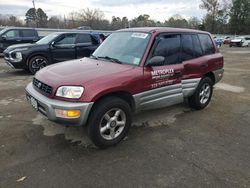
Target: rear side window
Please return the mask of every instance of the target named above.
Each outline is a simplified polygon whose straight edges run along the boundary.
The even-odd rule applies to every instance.
[[[174,35],[168,35],[160,37],[160,38],[156,47],[153,52],[152,57],[157,56],[161,56],[165,57],[165,61],[163,65],[167,65],[180,63],[180,59],[181,43],[180,35],[176,34],[172,34]]]
[[[192,37],[194,49],[193,48],[194,56],[195,58],[199,57],[203,55],[203,53],[199,39],[197,35],[192,35]]]
[[[77,39],[77,43],[92,43],[92,39],[90,35],[88,34],[79,34]]]
[[[32,37],[36,36],[35,33],[35,31],[33,30],[22,30],[22,36],[28,38],[28,37]]]
[[[5,36],[8,38],[13,38],[20,37],[19,32],[18,30],[9,30],[11,31],[7,31],[4,35]]]
[[[215,49],[212,41],[210,37],[208,36],[210,35],[204,34],[198,34],[198,36],[200,40],[204,55],[207,55],[215,53]]]
[[[192,35],[188,34],[183,34],[181,38],[182,38],[182,53],[181,58],[182,56],[182,61],[184,61],[192,59],[194,57],[193,48],[194,45],[193,44]]]

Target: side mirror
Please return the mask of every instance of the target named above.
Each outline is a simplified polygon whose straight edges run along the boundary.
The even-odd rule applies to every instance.
[[[154,66],[161,65],[163,62],[164,64],[165,58],[166,57],[160,56],[155,56],[153,57],[148,61],[147,66]]]
[[[6,40],[8,38],[4,35],[3,35],[0,37],[4,40]]]
[[[51,47],[55,47],[55,41],[52,41],[51,43]]]

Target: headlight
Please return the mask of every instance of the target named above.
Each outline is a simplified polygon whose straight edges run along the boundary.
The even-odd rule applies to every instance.
[[[67,98],[75,99],[79,99],[83,93],[84,89],[83,87],[75,86],[62,86],[58,88],[56,94],[56,96]]]
[[[20,52],[16,52],[15,55],[16,59],[21,60],[22,58],[22,53]]]

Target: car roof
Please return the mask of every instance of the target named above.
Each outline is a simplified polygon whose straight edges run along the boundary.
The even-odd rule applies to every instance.
[[[203,33],[208,34],[208,32],[198,30],[182,28],[163,27],[140,27],[136,28],[129,28],[118,30],[119,32],[122,31],[143,32],[152,33],[156,32],[159,33],[163,33],[167,32],[172,33],[179,32],[196,33]]]

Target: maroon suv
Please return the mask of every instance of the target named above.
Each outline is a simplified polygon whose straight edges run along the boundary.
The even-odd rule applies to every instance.
[[[34,108],[46,116],[49,120],[69,124],[86,125],[89,137],[99,147],[105,147],[113,145],[121,141],[127,133],[132,122],[132,114],[139,111],[170,106],[178,103],[182,103],[187,98],[191,107],[197,109],[202,109],[208,105],[211,99],[213,91],[213,85],[220,81],[223,75],[223,57],[218,51],[209,33],[195,30],[167,28],[135,28],[119,30],[110,35],[93,54],[90,58],[69,61],[56,65],[52,65],[44,68],[38,72],[32,82],[26,88],[27,98]]]

